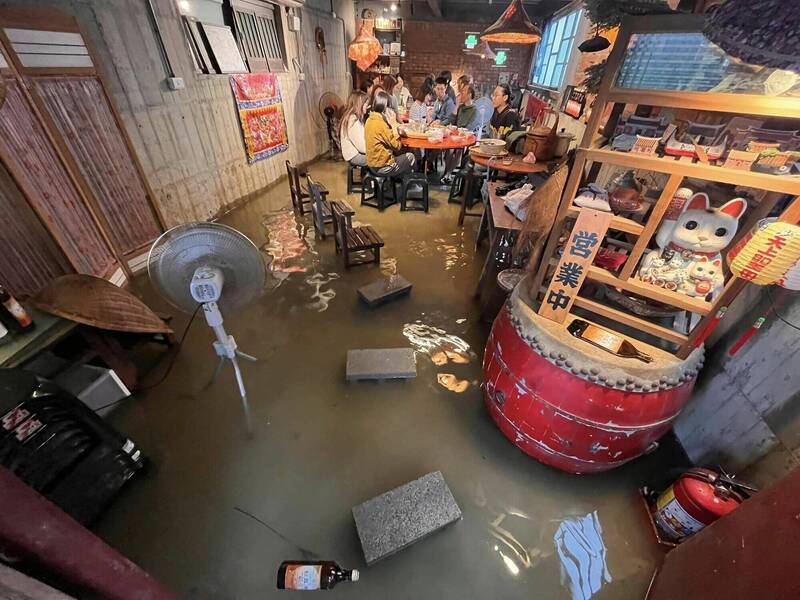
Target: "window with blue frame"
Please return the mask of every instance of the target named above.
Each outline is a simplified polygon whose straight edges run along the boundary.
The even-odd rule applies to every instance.
[[[547,22],[540,42],[537,51],[531,74],[530,82],[535,85],[557,89],[562,85],[577,31],[583,10],[577,10]]]

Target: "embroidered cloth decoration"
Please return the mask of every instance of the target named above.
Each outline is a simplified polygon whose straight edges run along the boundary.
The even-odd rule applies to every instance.
[[[272,73],[247,73],[231,75],[230,80],[238,111],[248,159],[250,164],[288,149],[288,136],[277,75]]]

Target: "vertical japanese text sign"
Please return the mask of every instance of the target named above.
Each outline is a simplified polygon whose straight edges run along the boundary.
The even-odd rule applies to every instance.
[[[541,316],[559,323],[564,322],[579,291],[583,281],[600,247],[612,217],[611,213],[583,208],[577,218],[551,281],[538,312]]]

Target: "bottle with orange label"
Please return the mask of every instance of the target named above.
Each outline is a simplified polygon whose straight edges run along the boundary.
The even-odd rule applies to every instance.
[[[34,326],[34,322],[29,314],[21,304],[0,284],[0,304],[3,308],[0,308],[5,314],[6,319],[2,319],[15,330],[22,332],[31,330]]]
[[[339,582],[352,581],[358,581],[360,573],[356,570],[346,570],[333,561],[297,561],[289,560],[282,563],[279,568],[277,576],[277,588],[291,590],[325,590],[334,588]]]

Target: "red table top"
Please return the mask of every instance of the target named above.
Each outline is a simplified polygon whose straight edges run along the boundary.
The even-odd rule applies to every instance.
[[[548,162],[529,163],[523,162],[523,156],[516,154],[510,154],[505,156],[491,159],[491,168],[497,170],[511,173],[528,174],[546,171],[548,168]],[[490,158],[471,152],[470,157],[474,163],[488,167]],[[511,159],[511,164],[504,164],[503,161]]]
[[[462,142],[452,142],[451,137],[445,138],[441,143],[432,143],[426,138],[413,138],[401,136],[402,145],[408,148],[437,150],[465,148],[473,145],[477,142],[475,136],[469,136]]]

